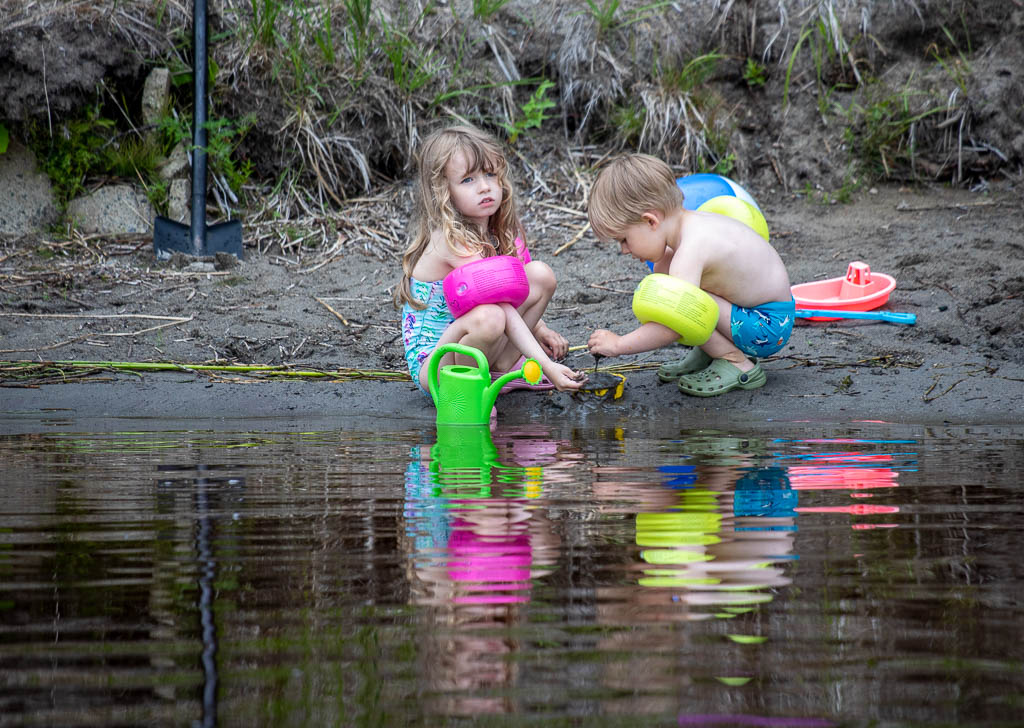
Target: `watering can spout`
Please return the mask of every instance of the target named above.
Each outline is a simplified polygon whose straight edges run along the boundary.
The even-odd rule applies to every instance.
[[[540,382],[542,371],[539,363],[533,359],[528,359],[520,369],[508,372],[492,382],[487,361],[482,352],[475,348],[459,344],[448,344],[439,347],[434,351],[428,363],[428,390],[437,409],[437,425],[462,424],[476,425],[488,423],[495,401],[503,386],[510,381],[521,377],[533,384]],[[474,359],[477,367],[456,364],[440,368],[440,360],[449,352],[465,355]]]

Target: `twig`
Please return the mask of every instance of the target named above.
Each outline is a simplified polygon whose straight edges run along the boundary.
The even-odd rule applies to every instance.
[[[50,318],[83,319],[91,318],[100,319],[126,319],[133,318],[138,319],[159,320],[180,322],[184,322],[192,320],[191,316],[187,318],[181,317],[138,314],[42,314],[19,312],[0,312],[0,316],[15,317],[38,318]]]
[[[542,206],[576,216],[580,217],[587,218],[587,213],[583,211],[569,208],[542,201],[537,201],[533,203]]]
[[[556,256],[573,245],[580,240],[583,236],[591,228],[589,220],[584,226],[580,228],[571,240],[564,244],[554,251],[553,255]]]
[[[91,336],[121,337],[128,336],[134,336],[189,322],[195,319],[191,316],[187,318],[183,318],[137,331],[129,332],[95,333]]]
[[[606,286],[596,283],[592,283],[588,285],[590,287],[617,293],[622,294],[630,294],[631,292],[610,287]]]
[[[343,323],[347,327],[351,326],[348,320],[347,320],[339,313],[327,303],[322,299],[318,297],[314,297],[316,301],[325,307]]]
[[[922,398],[925,403],[933,401],[943,396],[949,392],[955,387],[967,379],[968,378],[962,378],[951,385],[939,394],[933,397],[928,397],[927,395],[936,386],[937,382],[932,385]]]
[[[895,209],[901,212],[939,210],[944,209],[955,209],[973,207],[998,206],[1000,203],[994,200],[982,200],[968,203],[958,203],[942,205],[928,205],[912,206],[902,203],[896,205]]]

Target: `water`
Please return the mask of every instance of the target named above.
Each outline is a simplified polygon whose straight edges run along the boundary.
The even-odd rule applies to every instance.
[[[493,725],[1020,726],[1024,720],[1024,569],[1020,545],[1024,428],[781,424],[745,431],[687,430],[656,434],[625,422],[618,426],[503,425],[497,430],[294,431],[300,422],[253,431],[76,431],[76,422],[56,422],[52,429],[0,437],[0,725]]]

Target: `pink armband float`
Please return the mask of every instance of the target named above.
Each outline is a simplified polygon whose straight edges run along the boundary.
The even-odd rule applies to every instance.
[[[529,296],[529,285],[523,261],[514,256],[493,256],[462,265],[449,273],[442,281],[442,289],[450,310],[454,317],[458,318],[476,306],[482,304],[507,302],[518,308]]]
[[[517,237],[514,242],[516,251],[524,264],[528,264],[532,259],[528,249],[524,241],[519,237]]]

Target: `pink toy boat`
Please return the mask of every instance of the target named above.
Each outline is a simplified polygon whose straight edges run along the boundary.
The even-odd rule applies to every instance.
[[[895,288],[896,282],[892,276],[881,273],[872,273],[868,264],[860,261],[850,263],[845,277],[836,278],[794,285],[791,288],[798,309],[808,309],[846,311],[868,311],[879,307],[887,302],[891,291]],[[829,316],[812,316],[808,320],[834,320]]]

